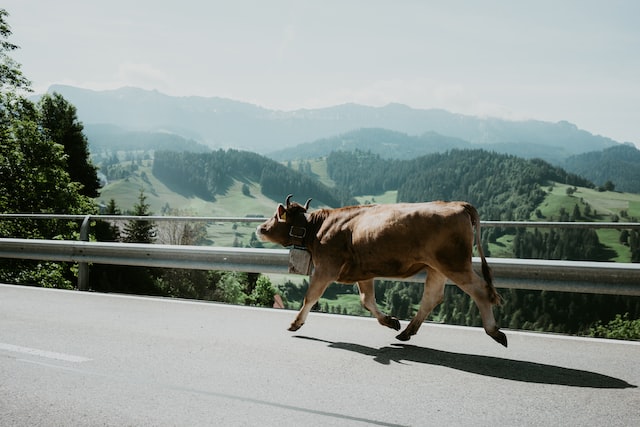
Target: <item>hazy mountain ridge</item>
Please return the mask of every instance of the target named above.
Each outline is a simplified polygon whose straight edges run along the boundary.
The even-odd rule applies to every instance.
[[[384,129],[361,129],[333,137],[270,153],[269,157],[279,161],[315,159],[328,156],[337,151],[352,152],[356,151],[369,152],[384,159],[407,160],[430,154],[446,152],[453,149],[481,149],[503,154],[509,154],[525,159],[540,158],[571,172],[586,178],[600,186],[607,181],[613,182],[618,190],[640,194],[640,151],[631,144],[618,144],[601,150],[584,153],[564,158],[561,148],[534,144],[473,144],[460,139],[447,137],[433,132],[426,133],[421,136],[413,136]]]
[[[170,132],[157,132],[127,131],[114,125],[104,124],[91,124],[84,127],[84,131],[89,141],[90,150],[93,154],[104,153],[102,152],[113,153],[120,151],[145,151],[166,150],[199,152],[207,152],[212,150],[209,147],[195,141]]]
[[[353,131],[333,137],[323,139],[270,153],[267,153],[269,157],[279,161],[306,159],[310,159],[328,156],[332,151],[369,151],[384,158],[399,159],[409,159],[456,148],[478,148],[470,143],[461,139],[444,136],[434,132],[427,132],[419,136],[413,136],[400,132],[376,128],[367,128]]]
[[[130,130],[147,131],[166,130],[216,148],[234,148],[266,153],[322,139],[329,138],[362,128],[382,128],[411,135],[423,135],[430,132],[467,141],[472,144],[502,144],[501,150],[522,150],[522,146],[537,147],[535,153],[549,151],[564,157],[589,151],[600,150],[617,144],[615,140],[586,132],[567,122],[553,123],[533,120],[523,121],[511,121],[494,118],[481,118],[452,113],[437,109],[416,109],[400,104],[391,104],[381,107],[373,107],[354,104],[345,104],[327,108],[284,111],[271,110],[247,103],[214,97],[175,97],[137,88],[124,88],[106,91],[95,91],[68,86],[56,85],[50,87],[49,92],[58,92],[76,107],[79,119],[85,124],[108,123]]]

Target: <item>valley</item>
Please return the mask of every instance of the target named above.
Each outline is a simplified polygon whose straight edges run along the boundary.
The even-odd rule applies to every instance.
[[[136,171],[127,177],[109,182],[101,191],[97,201],[105,206],[112,198],[123,212],[132,210],[142,189],[154,215],[167,215],[221,217],[271,216],[277,204],[283,202],[263,195],[260,183],[235,180],[223,194],[216,195],[215,200],[205,200],[186,191],[182,191],[174,186],[170,187],[152,174],[152,159],[140,161]],[[558,221],[563,211],[571,214],[577,205],[580,212],[588,212],[582,220],[607,222],[616,221],[626,222],[640,217],[640,194],[606,191],[557,183],[551,183],[541,189],[546,193],[544,199],[532,212],[529,221]],[[218,246],[250,246],[255,223],[240,223],[218,222],[207,226],[207,244]],[[631,258],[629,248],[619,242],[620,230],[603,229],[596,232],[602,243],[614,250],[618,254],[611,261],[629,262]],[[490,256],[513,257],[513,234],[505,234],[489,244]],[[363,194],[354,196],[358,203],[396,203],[398,190],[390,190],[380,194]],[[319,181],[329,185],[336,185],[327,174],[326,159],[315,159],[309,162],[311,174]],[[327,206],[314,200],[312,209]],[[295,170],[300,168],[301,162],[294,162],[289,166]],[[313,197],[313,194],[295,194],[299,198]],[[484,222],[501,218],[483,218]],[[249,194],[245,194],[248,186]]]

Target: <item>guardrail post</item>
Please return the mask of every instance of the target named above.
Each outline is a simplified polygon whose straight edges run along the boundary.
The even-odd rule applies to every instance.
[[[89,271],[89,267],[87,262],[80,262],[79,264],[77,284],[78,290],[82,291],[86,291],[88,288]],[[84,218],[80,228],[80,241],[89,241],[89,229],[90,219],[91,215],[86,215]]]

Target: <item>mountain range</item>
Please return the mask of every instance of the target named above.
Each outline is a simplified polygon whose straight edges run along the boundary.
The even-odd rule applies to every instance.
[[[129,87],[114,90],[96,91],[61,85],[49,87],[48,93],[57,92],[76,107],[78,118],[90,132],[89,139],[102,137],[99,130],[106,129],[113,134],[114,130],[174,134],[182,138],[214,148],[234,148],[282,157],[284,150],[303,144],[332,138],[360,129],[376,128],[411,135],[419,146],[421,141],[426,141],[438,151],[460,147],[482,148],[529,158],[538,157],[552,161],[587,152],[600,150],[620,144],[609,137],[591,134],[566,121],[554,123],[534,120],[512,121],[495,118],[483,118],[451,113],[440,109],[416,109],[400,104],[391,104],[381,107],[347,104],[318,109],[302,109],[291,111],[272,110],[251,104],[217,97],[175,97],[152,91]]]

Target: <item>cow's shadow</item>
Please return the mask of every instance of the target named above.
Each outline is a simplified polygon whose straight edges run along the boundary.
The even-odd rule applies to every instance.
[[[450,352],[405,344],[395,344],[377,349],[357,344],[331,341],[298,335],[294,338],[310,340],[325,343],[331,348],[355,352],[371,357],[377,362],[384,365],[388,365],[392,362],[400,363],[411,362],[442,366],[470,373],[522,382],[592,388],[615,389],[634,388],[638,387],[623,380],[599,373],[525,361],[521,361],[497,357]]]

